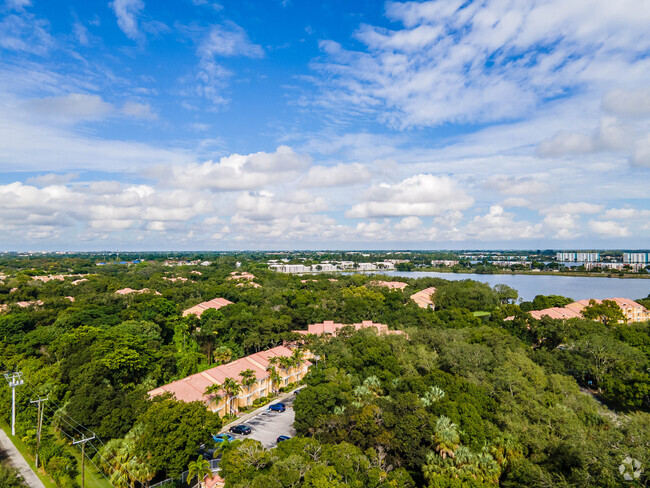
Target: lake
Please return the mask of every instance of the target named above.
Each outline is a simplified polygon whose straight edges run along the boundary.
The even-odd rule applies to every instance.
[[[449,280],[462,280],[469,279],[485,283],[491,286],[498,284],[505,284],[517,290],[520,297],[525,301],[530,301],[537,295],[562,295],[576,300],[593,298],[598,299],[621,297],[633,299],[646,298],[650,293],[650,279],[628,279],[597,277],[577,277],[542,275],[492,275],[407,271],[390,271],[381,273],[389,276],[414,278],[433,277]]]

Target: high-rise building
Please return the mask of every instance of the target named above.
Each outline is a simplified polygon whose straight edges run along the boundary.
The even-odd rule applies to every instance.
[[[650,253],[646,252],[639,252],[635,253],[623,253],[623,263],[639,263],[644,264],[650,262]]]
[[[600,260],[600,256],[598,252],[558,252],[556,255],[556,260],[566,262],[597,262]]]

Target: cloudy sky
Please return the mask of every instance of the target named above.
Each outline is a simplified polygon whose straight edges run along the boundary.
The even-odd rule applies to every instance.
[[[208,0],[124,0],[102,1],[0,0],[0,131],[0,250],[371,248],[644,248],[650,239],[650,0],[505,0],[412,2],[272,0],[215,2]]]

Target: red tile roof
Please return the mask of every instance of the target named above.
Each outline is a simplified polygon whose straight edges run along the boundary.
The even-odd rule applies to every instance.
[[[538,320],[545,316],[559,319],[578,318],[582,318],[582,311],[592,303],[601,304],[604,300],[595,299],[582,299],[568,304],[564,307],[556,307],[535,311],[531,311],[529,315]],[[605,300],[614,301],[625,314],[628,309],[638,309],[645,312],[645,307],[635,301],[625,298],[611,298]]]
[[[308,330],[294,330],[293,332],[305,335],[312,334],[317,335],[328,334],[336,336],[341,328],[348,326],[348,324],[336,323],[332,321],[325,321],[322,323],[312,324],[308,325]],[[364,321],[350,325],[356,329],[354,330],[359,330],[363,328],[375,328],[378,334],[403,334],[403,331],[395,330],[389,330],[386,324],[375,323],[371,321]]]
[[[284,346],[278,346],[271,349],[259,352],[207,370],[170,383],[149,391],[151,397],[161,395],[167,392],[174,394],[177,400],[188,402],[195,401],[202,401],[209,404],[209,399],[205,394],[206,387],[215,384],[222,384],[227,377],[240,382],[241,378],[240,373],[248,369],[254,370],[256,379],[260,380],[270,376],[266,369],[270,364],[269,359],[276,356],[290,357],[294,351]],[[310,366],[310,362],[305,360],[305,365]]]
[[[142,288],[144,289],[138,290],[132,289],[127,287],[119,290],[115,290],[115,294],[124,295],[126,295],[134,293],[153,293],[156,295],[161,295],[161,293],[157,291],[153,291],[147,288]]]
[[[387,287],[390,289],[398,289],[402,290],[408,286],[408,283],[401,282],[395,281],[373,281],[368,283],[369,286],[378,286]]]
[[[411,300],[412,300],[421,308],[428,308],[434,306],[431,296],[435,293],[436,289],[435,287],[431,287],[420,291],[410,296]]]
[[[184,317],[191,314],[196,314],[199,318],[203,312],[209,309],[213,309],[217,310],[225,306],[234,303],[224,298],[216,298],[214,299],[200,303],[188,309],[184,310],[182,314]]]

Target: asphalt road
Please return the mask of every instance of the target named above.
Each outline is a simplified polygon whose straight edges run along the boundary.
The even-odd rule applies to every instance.
[[[277,437],[281,435],[286,435],[292,437],[296,434],[293,426],[295,414],[292,407],[294,395],[280,401],[285,404],[287,408],[285,412],[274,412],[265,410],[246,420],[244,423],[251,428],[252,433],[245,436],[237,434],[230,434],[237,439],[242,439],[251,438],[259,441],[267,448],[275,447]],[[236,422],[228,426],[238,425]],[[272,402],[276,403],[280,400]]]

